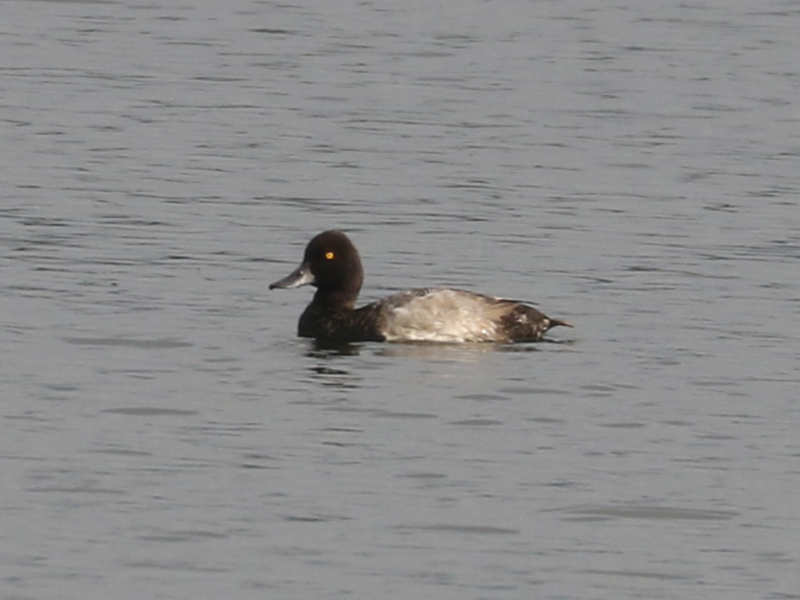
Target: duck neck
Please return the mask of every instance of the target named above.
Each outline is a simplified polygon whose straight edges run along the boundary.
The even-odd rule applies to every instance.
[[[330,307],[338,309],[353,310],[356,302],[358,292],[353,293],[352,291],[342,290],[317,289],[313,299],[313,304],[326,307]]]

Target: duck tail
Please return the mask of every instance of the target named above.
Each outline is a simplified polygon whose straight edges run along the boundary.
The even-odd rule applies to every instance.
[[[571,328],[575,327],[572,324],[566,321],[548,317],[549,325],[548,329],[558,326],[562,326]]]

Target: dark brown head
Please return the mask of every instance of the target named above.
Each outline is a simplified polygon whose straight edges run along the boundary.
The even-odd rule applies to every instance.
[[[363,269],[357,249],[345,234],[339,231],[329,230],[315,236],[307,245],[301,265],[285,278],[270,284],[270,289],[279,288],[293,288],[308,284],[318,287],[315,301],[334,303],[343,307],[352,308],[363,282]]]

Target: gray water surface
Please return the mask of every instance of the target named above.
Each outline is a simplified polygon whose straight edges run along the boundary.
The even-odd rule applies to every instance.
[[[182,3],[8,1],[0,3],[0,273],[0,419],[0,598],[545,598],[800,598],[800,138],[798,46],[800,7],[787,1],[602,4],[590,2],[329,3],[205,2]],[[361,251],[367,273],[362,302],[411,286],[448,285],[537,302],[540,309],[577,327],[552,331],[552,342],[518,346],[361,344],[329,349],[294,335],[310,289],[268,291],[265,285],[294,269],[310,236],[331,226],[347,230]]]

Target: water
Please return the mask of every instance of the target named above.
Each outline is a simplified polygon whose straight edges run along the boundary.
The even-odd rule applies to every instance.
[[[0,263],[2,267],[0,583],[2,598],[366,598],[800,598],[800,455],[799,348],[800,185],[797,46],[800,11],[792,2],[717,2],[601,6],[587,2],[388,4],[3,2],[2,15]],[[265,285],[292,270],[311,235],[329,226],[347,229],[361,250],[366,271],[365,301],[411,286],[446,284],[536,301],[541,309],[578,327],[552,332],[556,342],[506,347],[361,344],[330,350],[293,336],[310,289],[268,292]]]

